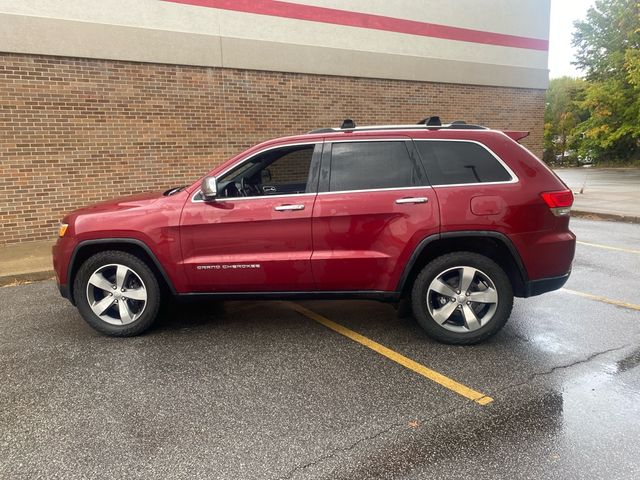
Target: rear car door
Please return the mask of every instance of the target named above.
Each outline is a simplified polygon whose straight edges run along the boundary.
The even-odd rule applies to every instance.
[[[514,214],[510,207],[522,201],[522,187],[513,171],[491,150],[485,145],[476,141],[457,139],[416,139],[414,143],[430,181],[439,199],[440,207],[442,233],[460,230],[495,230],[506,234],[514,230],[514,222],[530,223],[540,216],[534,213],[528,218]]]
[[[313,214],[313,236],[314,250],[311,262],[317,289],[325,291],[395,291],[406,262],[420,241],[430,235],[439,233],[439,211],[437,198],[426,180],[426,175],[409,138],[401,138],[340,141],[326,140],[322,161],[319,191]]]
[[[185,206],[181,219],[181,241],[185,271],[194,292],[262,292],[312,289],[314,285],[310,262],[312,250],[311,219],[316,193],[322,143],[280,145],[263,150],[240,161],[218,177],[218,199],[205,202],[198,191]]]

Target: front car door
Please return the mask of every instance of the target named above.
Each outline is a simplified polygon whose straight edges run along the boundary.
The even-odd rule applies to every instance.
[[[425,173],[409,138],[400,138],[335,141],[326,140],[322,161],[320,187],[313,214],[313,234],[314,250],[312,258],[312,268],[317,287],[325,291],[395,291],[404,266],[420,241],[439,231],[439,211],[437,198],[427,181]]]
[[[212,201],[204,201],[199,191],[185,205],[181,219],[181,241],[185,271],[193,292],[262,292],[312,289],[314,284],[310,264],[312,250],[311,217],[316,196],[322,143],[307,143],[270,147],[241,160],[217,177],[219,197]]]

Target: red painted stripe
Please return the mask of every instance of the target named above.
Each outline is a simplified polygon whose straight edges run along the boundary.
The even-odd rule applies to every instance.
[[[548,50],[548,40],[518,36],[409,20],[379,15],[348,11],[344,10],[306,5],[274,0],[163,0],[170,2],[257,14],[288,18],[355,27],[386,31],[421,36],[476,43],[545,51]]]

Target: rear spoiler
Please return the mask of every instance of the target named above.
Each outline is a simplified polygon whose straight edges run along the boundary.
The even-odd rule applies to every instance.
[[[517,142],[529,136],[530,132],[528,131],[506,130],[502,132],[512,139]]]

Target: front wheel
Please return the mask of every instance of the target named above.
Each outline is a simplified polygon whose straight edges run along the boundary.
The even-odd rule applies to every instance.
[[[79,270],[74,283],[74,294],[79,312],[86,322],[95,329],[103,333],[114,336],[131,336],[140,334],[151,326],[156,319],[160,304],[160,290],[158,282],[153,272],[141,259],[128,253],[119,251],[105,251],[92,256],[83,263]]]
[[[412,307],[415,318],[428,335],[436,340],[444,343],[464,345],[478,343],[496,334],[506,323],[510,315],[513,303],[513,293],[510,281],[503,269],[492,260],[482,255],[470,252],[454,252],[437,258],[426,265],[413,284],[412,295]]]

